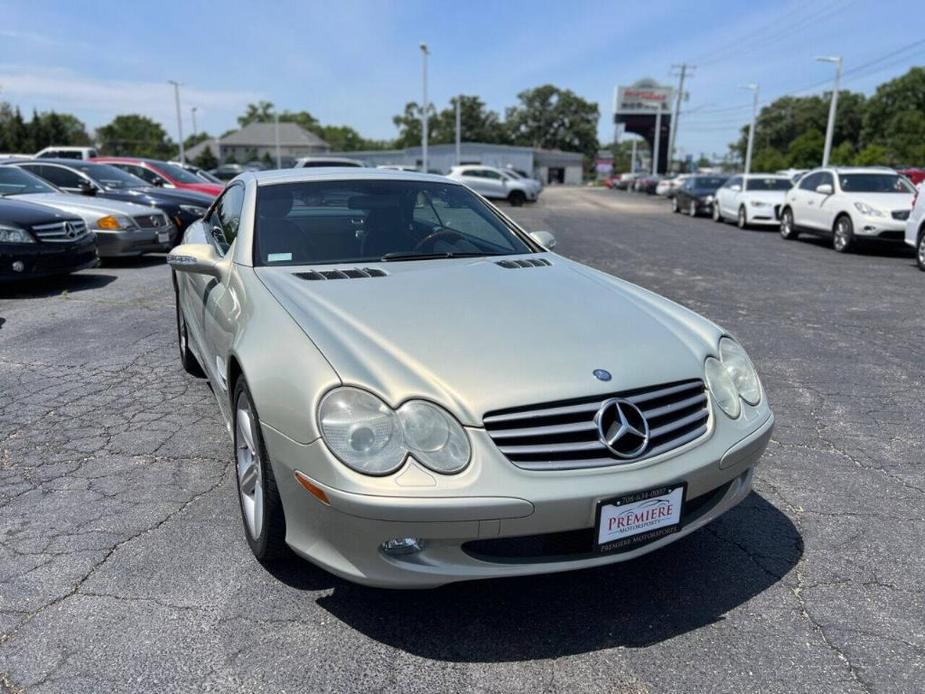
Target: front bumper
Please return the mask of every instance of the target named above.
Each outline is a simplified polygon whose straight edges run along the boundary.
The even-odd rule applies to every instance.
[[[69,273],[97,266],[99,262],[97,251],[92,235],[88,235],[82,240],[72,243],[0,244],[0,281],[14,281]],[[13,266],[17,261],[22,263],[23,267],[22,271],[16,271]]]
[[[905,241],[906,220],[897,220],[886,217],[869,217],[858,214],[853,216],[853,223],[854,233],[857,238],[885,241],[897,241],[901,242]]]
[[[176,227],[171,224],[166,227],[137,229],[128,231],[93,230],[96,235],[100,257],[114,257],[137,256],[145,253],[156,252],[168,252],[176,245],[178,234]]]
[[[714,427],[697,444],[642,463],[590,470],[532,472],[517,468],[496,450],[484,430],[469,429],[474,459],[467,470],[455,476],[433,475],[410,460],[394,480],[370,479],[369,489],[348,490],[326,478],[328,468],[343,470],[320,440],[303,446],[264,424],[262,429],[286,515],[287,542],[297,554],[348,580],[379,587],[424,588],[465,580],[557,572],[593,567],[631,559],[670,543],[698,529],[745,499],[751,488],[753,472],[770,437],[774,420],[766,406],[729,445],[729,421]],[[623,552],[596,554],[591,545],[573,542],[569,551],[545,550],[524,555],[522,549],[507,551],[505,541],[517,547],[528,546],[559,547],[561,537],[590,537],[598,501],[682,481],[688,486],[681,531]],[[412,554],[388,555],[379,548],[388,539],[421,538],[424,550]],[[311,495],[295,479],[297,469],[328,496],[328,506]],[[382,491],[390,484],[396,485],[387,494]]]
[[[779,226],[780,222],[778,214],[780,205],[770,205],[759,207],[748,205],[746,208],[746,215],[748,224],[753,225],[760,225]]]

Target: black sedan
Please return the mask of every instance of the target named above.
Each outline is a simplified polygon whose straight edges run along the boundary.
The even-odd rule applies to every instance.
[[[709,214],[712,210],[715,193],[727,180],[727,176],[703,175],[693,175],[684,182],[676,191],[672,201],[672,211],[677,212],[683,212],[693,217],[702,213]]]
[[[77,160],[42,159],[42,160],[18,161],[13,164],[41,177],[64,191],[156,207],[168,215],[178,229],[178,242],[188,225],[202,217],[212,202],[213,198],[195,191],[159,188],[151,186],[145,181],[132,174],[110,165]]]
[[[52,208],[36,204],[2,198],[0,202],[0,282],[68,273],[95,266],[99,263],[94,235],[87,230],[85,222],[79,217],[58,212]]]

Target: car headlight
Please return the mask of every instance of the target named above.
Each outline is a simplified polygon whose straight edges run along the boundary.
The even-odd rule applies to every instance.
[[[360,388],[344,387],[332,391],[325,396],[319,408],[319,417],[322,437],[336,457],[349,467],[364,474],[385,475],[397,471],[409,453],[431,470],[447,474],[461,471],[469,463],[470,447],[467,435],[455,419],[436,405],[420,400],[409,401],[395,411],[377,397]]]
[[[769,207],[770,205],[769,203],[762,201],[756,200],[752,200],[749,204],[753,207]]]
[[[132,228],[134,226],[134,222],[128,217],[120,215],[108,215],[99,219],[96,224],[96,228],[107,230],[124,230]]]
[[[187,213],[196,217],[200,218],[204,216],[208,208],[190,204],[179,204],[180,209]]]
[[[36,243],[35,239],[30,233],[23,229],[17,227],[7,226],[0,226],[0,243],[19,244],[23,244]]]
[[[855,202],[854,204],[855,208],[865,216],[874,217],[881,217],[885,216],[882,211],[867,204],[863,202]]]
[[[710,204],[714,201],[714,196],[712,195],[708,195],[703,198],[703,202],[706,204]]]
[[[741,411],[740,398],[753,406],[758,404],[761,397],[761,388],[757,373],[743,348],[731,338],[723,337],[719,343],[719,359],[708,357],[705,363],[705,376],[707,385],[718,405],[730,418],[737,418]]]

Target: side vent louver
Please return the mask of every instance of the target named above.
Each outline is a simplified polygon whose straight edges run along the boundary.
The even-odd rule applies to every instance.
[[[387,275],[386,271],[376,268],[350,268],[346,269],[340,269],[294,273],[297,277],[307,280],[326,280],[349,279],[364,278],[383,277]]]
[[[512,269],[538,267],[546,267],[552,265],[547,259],[512,259],[508,260],[497,261],[496,264],[507,269]]]

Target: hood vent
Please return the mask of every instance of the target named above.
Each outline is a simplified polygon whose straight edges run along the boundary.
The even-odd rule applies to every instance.
[[[296,276],[306,280],[326,280],[349,279],[383,277],[388,274],[383,270],[375,268],[349,268],[347,269],[340,269],[294,273]]]
[[[497,261],[496,264],[506,269],[513,269],[539,267],[547,267],[552,265],[547,259],[514,259],[512,260],[505,260]]]

